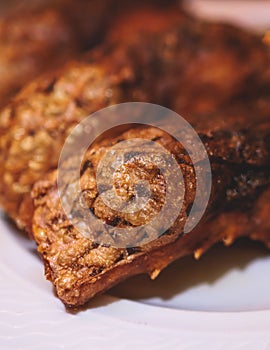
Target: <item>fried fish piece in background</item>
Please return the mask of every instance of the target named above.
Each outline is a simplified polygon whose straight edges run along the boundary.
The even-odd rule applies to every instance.
[[[26,1],[18,3],[6,10],[2,10],[0,21],[0,74],[1,78],[0,91],[0,107],[6,104],[9,99],[27,82],[44,72],[59,66],[68,60],[75,57],[84,50],[91,47],[95,43],[99,41],[106,27],[107,19],[110,15],[110,0],[92,1],[80,0],[76,2],[70,0],[64,1],[60,0],[52,1]]]
[[[103,0],[81,0],[77,1],[67,0],[26,0],[21,2],[15,0],[13,4],[7,4],[1,6],[0,27],[0,74],[1,78],[0,91],[0,107],[4,106],[11,97],[26,83],[46,71],[59,67],[65,62],[75,57],[80,53],[90,48],[101,41],[104,34],[108,28],[110,22],[127,8],[137,8],[143,1]],[[164,0],[156,1],[156,6],[164,6]],[[176,0],[169,0],[166,5],[176,2]]]

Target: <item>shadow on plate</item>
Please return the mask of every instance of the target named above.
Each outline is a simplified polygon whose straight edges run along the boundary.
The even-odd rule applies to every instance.
[[[252,261],[269,256],[269,251],[261,244],[256,242],[252,242],[247,239],[241,239],[235,243],[232,247],[227,248],[220,244],[214,247],[197,261],[191,256],[183,258],[173,263],[163,271],[155,281],[151,281],[149,277],[145,275],[136,276],[125,281],[112,289],[109,294],[116,297],[134,300],[144,300],[147,304],[147,299],[154,298],[159,298],[165,301],[170,299],[179,294],[186,291],[191,288],[204,284],[212,285],[223,276],[233,270],[244,270]]]

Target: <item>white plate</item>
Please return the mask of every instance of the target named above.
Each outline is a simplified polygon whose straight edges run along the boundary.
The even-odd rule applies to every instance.
[[[202,18],[212,20],[228,21],[241,26],[257,30],[264,30],[270,28],[270,0],[246,0],[248,1],[240,0],[183,0],[186,8],[194,14]]]
[[[42,263],[36,253],[34,244],[2,217],[0,221],[0,284],[0,349],[97,349],[134,349],[140,347],[144,349],[239,349],[259,349],[270,350],[270,306],[267,297],[270,293],[270,284],[267,273],[270,268],[270,258],[262,247],[255,245],[254,249],[245,243],[239,245],[225,253],[223,249],[213,249],[203,261],[195,264],[191,261],[173,266],[149,289],[148,283],[138,284],[139,278],[135,278],[125,285],[114,290],[112,294],[133,292],[133,301],[106,295],[100,297],[93,301],[83,310],[76,314],[69,313],[55,296],[51,284],[44,279]],[[210,309],[231,308],[234,303],[241,308],[248,305],[262,310],[266,304],[265,311],[229,312],[193,311],[197,308],[206,310]],[[145,294],[153,295],[158,294],[160,298],[144,298],[144,300],[134,300]],[[212,273],[208,273],[213,261],[217,261],[218,256],[221,262],[211,267]],[[174,275],[176,271],[179,279],[183,284],[178,282]]]
[[[43,266],[35,251],[35,245],[3,218],[0,219],[0,349],[28,349],[101,349],[182,349],[195,350],[199,349],[216,350],[229,349],[236,350],[270,350],[270,254],[260,245],[241,242],[229,250],[222,247],[213,248],[199,263],[187,258],[174,264],[154,282],[149,282],[146,277],[137,277],[115,288],[110,294],[115,296],[104,295],[94,300],[82,311],[76,314],[68,313],[54,294],[52,285],[43,278]],[[232,1],[190,0],[189,7],[201,16],[218,16],[225,19],[230,17],[244,25],[256,25],[259,29],[270,27],[270,1]]]

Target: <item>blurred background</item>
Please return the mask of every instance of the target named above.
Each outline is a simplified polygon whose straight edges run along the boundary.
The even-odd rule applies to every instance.
[[[255,29],[256,30],[264,30],[270,27],[270,0],[184,0],[184,5],[188,10],[197,15],[203,18],[218,20],[224,20],[232,22],[236,24]]]

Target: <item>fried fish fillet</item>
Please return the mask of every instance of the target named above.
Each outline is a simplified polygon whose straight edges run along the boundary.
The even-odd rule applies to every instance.
[[[124,45],[118,43],[118,39],[108,39],[109,43],[103,47],[89,53],[82,61],[72,62],[59,71],[44,76],[25,87],[15,98],[9,106],[3,110],[0,116],[0,175],[2,179],[0,186],[0,200],[3,207],[9,216],[14,219],[19,227],[31,226],[31,203],[30,192],[33,184],[47,171],[57,166],[59,156],[63,143],[70,131],[78,122],[91,113],[110,105],[131,100],[138,100],[151,101],[152,98],[147,90],[142,90],[140,86],[142,77],[140,76],[142,67],[146,64],[145,59],[141,60],[129,56],[133,53]],[[165,19],[163,11],[150,9],[149,17],[166,25],[172,28],[182,17],[181,11],[167,10],[169,20]],[[155,23],[149,27],[157,32],[158,28]],[[152,36],[158,36],[159,33],[154,32]],[[145,11],[138,11],[138,16]],[[142,22],[138,21],[138,26]]]
[[[115,25],[105,44],[80,61],[71,63],[58,72],[38,80],[26,87],[0,115],[0,173],[2,180],[0,184],[1,202],[8,214],[15,219],[19,227],[27,227],[36,241],[46,266],[46,275],[55,285],[59,296],[68,306],[79,306],[95,295],[106,290],[124,278],[139,273],[149,273],[153,278],[174,259],[194,252],[197,257],[215,242],[224,239],[227,244],[239,236],[246,235],[269,243],[269,221],[264,208],[269,196],[269,140],[270,84],[269,53],[259,37],[227,25],[200,22],[185,15],[177,9],[162,11],[152,9],[133,12]],[[182,210],[174,225],[160,237],[149,244],[142,241],[135,249],[124,249],[101,245],[81,235],[70,223],[62,209],[56,184],[58,157],[65,139],[76,124],[91,113],[110,105],[129,101],[144,101],[156,103],[169,107],[182,115],[193,125],[203,141],[210,158],[213,174],[213,185],[211,201],[205,216],[198,227],[187,235],[183,235],[183,226],[194,197],[194,190],[188,190],[188,184],[194,183],[195,178],[192,166],[185,160],[185,153],[172,137],[157,129],[147,128],[134,128],[113,138],[97,143],[86,155],[86,164],[93,164],[82,175],[82,183],[89,198],[89,207],[100,220],[111,222],[115,225],[132,225],[134,218],[121,217],[104,206],[97,191],[94,174],[103,153],[120,140],[141,136],[155,140],[165,146],[174,156],[183,172],[187,190]],[[149,216],[154,215],[161,205],[157,197],[149,209]],[[156,191],[162,193],[162,182],[156,182]],[[130,165],[132,169],[138,160],[134,158]],[[36,183],[48,170],[52,171]]]
[[[173,138],[158,129],[145,127],[128,130],[115,138],[98,143],[87,152],[82,165],[81,180],[82,193],[89,209],[96,217],[111,226],[104,233],[96,223],[89,224],[90,236],[81,233],[64,211],[57,187],[57,169],[42,180],[36,183],[32,194],[34,199],[33,235],[38,245],[38,250],[45,264],[46,277],[54,283],[59,297],[68,306],[80,306],[97,294],[105,291],[124,279],[139,273],[148,273],[153,279],[171,262],[187,254],[194,254],[196,258],[215,243],[222,240],[228,245],[241,236],[247,236],[270,245],[270,222],[267,210],[270,193],[270,168],[233,164],[227,161],[220,161],[211,158],[213,175],[212,196],[207,211],[198,227],[184,235],[183,230],[189,214],[189,208],[193,204],[196,188],[195,174],[192,165],[188,163],[185,152]],[[124,164],[125,170],[120,175],[119,181],[122,189],[132,188],[134,170],[140,174],[140,169],[144,168],[143,176],[138,175],[136,181],[145,180],[145,172],[157,180],[151,182],[152,197],[140,213],[122,213],[107,206],[102,197],[103,192],[98,191],[96,180],[97,168],[101,159],[111,147],[121,141],[136,138],[156,140],[175,156],[185,180],[185,196],[182,208],[179,206],[179,215],[172,226],[162,235],[157,238],[151,229],[144,228],[134,237],[130,238],[129,228],[143,225],[158,214],[162,206],[162,196],[164,189],[164,184],[157,171],[153,176],[154,165],[151,150],[144,152],[144,160],[135,155],[128,157],[132,149],[123,149],[123,157],[128,159]],[[74,184],[71,177],[61,199],[66,202],[74,193],[70,190]],[[169,210],[181,202],[176,195],[170,205]],[[78,212],[79,198],[74,197],[74,213]],[[162,227],[169,218],[162,216],[158,227]],[[115,227],[127,228],[123,233],[115,233]],[[73,159],[71,159],[67,166],[72,174]],[[129,247],[129,241],[136,238],[136,245]],[[246,161],[241,156],[236,155],[238,161]],[[105,177],[110,175],[105,173]]]
[[[7,213],[14,218],[20,227],[24,227],[30,212],[30,193],[33,183],[48,170],[57,165],[59,153],[66,137],[74,125],[91,113],[112,104],[129,101],[144,101],[157,103],[172,108],[190,121],[195,121],[210,131],[221,130],[236,120],[245,120],[246,126],[254,121],[254,115],[260,119],[267,119],[270,108],[269,104],[267,84],[269,84],[268,49],[260,42],[260,38],[229,26],[223,26],[198,22],[173,8],[162,12],[153,9],[133,11],[115,23],[105,45],[81,61],[69,64],[60,71],[47,75],[27,86],[0,115],[0,172],[2,180],[0,184],[0,199]],[[225,105],[227,112],[223,113]],[[217,154],[222,157],[227,155]]]

